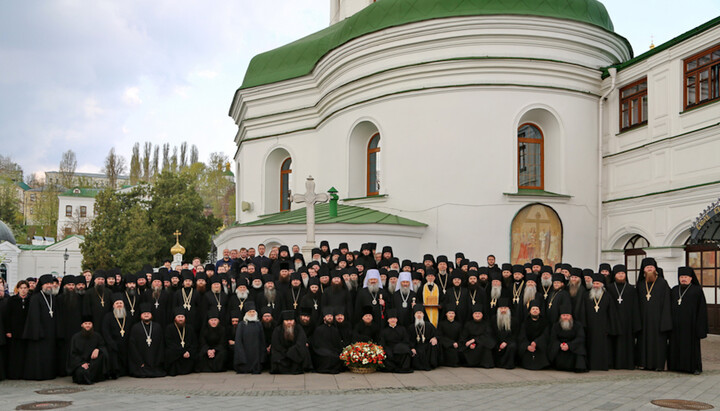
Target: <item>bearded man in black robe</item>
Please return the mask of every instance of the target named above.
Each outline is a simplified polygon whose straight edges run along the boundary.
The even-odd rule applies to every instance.
[[[272,335],[271,352],[271,367],[270,372],[273,374],[299,374],[311,370],[312,366],[309,352],[307,346],[307,339],[301,326],[295,322],[295,312],[290,310],[282,311],[282,323],[276,327]]]
[[[339,357],[344,347],[340,332],[334,323],[334,316],[332,307],[323,308],[323,323],[316,327],[310,342],[312,349],[312,357],[315,372],[321,373],[334,374],[341,372],[343,368],[343,364]]]
[[[208,281],[210,290],[203,295],[201,299],[202,312],[206,313],[210,313],[214,310],[218,311],[220,325],[227,324],[229,311],[228,296],[222,289],[222,283],[220,275],[213,275]]]
[[[400,272],[398,279],[399,288],[392,294],[391,300],[392,304],[391,305],[396,311],[398,318],[398,324],[401,326],[406,327],[413,323],[413,306],[417,300],[417,295],[412,289],[412,278],[410,272]]]
[[[582,269],[575,267],[569,267],[568,270],[570,274],[566,289],[570,297],[571,306],[572,308],[573,318],[585,325],[584,323],[586,316],[587,296],[588,290],[585,285]],[[569,264],[563,264],[563,266],[569,266]]]
[[[472,312],[479,310],[483,311],[484,313],[488,310],[487,293],[486,289],[480,286],[479,279],[479,271],[474,269],[469,269],[467,276],[467,299],[468,303],[467,308],[467,317],[469,318]],[[459,322],[456,317],[457,322],[462,325],[463,323]]]
[[[552,289],[545,300],[545,315],[549,323],[554,324],[559,320],[560,312],[568,309],[572,315],[572,309],[570,297],[565,289],[564,280],[564,276],[560,273],[556,274],[552,274],[552,278],[553,282]],[[579,325],[582,325],[582,321],[580,321]]]
[[[164,335],[165,341],[165,364],[167,375],[172,376],[190,374],[195,369],[195,365],[198,355],[198,341],[195,332],[190,324],[186,323],[185,310],[183,307],[176,307],[174,321],[166,327]]]
[[[463,273],[459,270],[455,270],[450,276],[451,283],[446,290],[443,303],[442,303],[443,307],[452,305],[455,306],[457,320],[464,323],[468,319],[470,310],[469,303],[468,290],[463,285]],[[444,317],[444,308],[441,313],[441,317]]]
[[[492,368],[494,364],[492,350],[495,345],[495,341],[492,335],[492,329],[484,318],[482,310],[475,310],[470,320],[466,322],[461,335],[461,339],[462,345],[460,350],[463,354],[467,364],[467,366],[474,367]]]
[[[438,366],[439,349],[436,329],[430,322],[425,320],[425,314],[423,304],[417,304],[413,307],[414,315],[414,323],[408,327],[408,333],[410,340],[410,346],[412,354],[412,366],[414,370],[430,371]]]
[[[105,380],[107,357],[104,341],[101,335],[93,330],[92,316],[87,316],[81,320],[81,331],[77,333],[71,338],[69,346],[69,354],[67,366],[67,373],[72,376],[73,383],[89,385]]]
[[[342,308],[344,312],[349,312],[352,307],[351,300],[352,302],[351,294],[348,290],[340,272],[335,271],[331,278],[331,283],[330,287],[325,289],[323,293],[320,295],[321,299],[321,306],[324,308]],[[307,284],[310,285],[310,279]]]
[[[164,368],[164,341],[162,327],[158,322],[153,321],[153,315],[152,304],[148,303],[142,303],[139,308],[141,321],[133,326],[131,330],[129,343],[128,366],[129,374],[134,377],[143,378],[147,378],[164,377],[166,374]]]
[[[542,300],[538,299],[533,299],[529,304],[528,316],[522,323],[518,337],[519,357],[520,364],[523,368],[531,370],[539,370],[549,366],[547,349],[550,330],[546,320],[542,315],[541,310]]]
[[[455,307],[452,305],[445,307],[445,317],[439,320],[437,330],[437,336],[440,349],[439,361],[439,365],[453,367],[458,367],[460,364],[461,332],[462,334],[463,324],[456,320]]]
[[[406,328],[398,324],[397,312],[394,308],[387,311],[387,317],[388,326],[383,328],[378,338],[380,344],[384,349],[386,356],[384,363],[384,368],[379,369],[382,371],[397,373],[413,373],[412,362],[412,354],[410,346],[410,340]]]
[[[585,333],[582,326],[574,321],[569,307],[563,307],[560,313],[560,318],[553,326],[551,330],[548,348],[548,358],[557,370],[565,371],[586,372],[587,370],[585,340]]]
[[[310,317],[313,324],[319,323],[322,321],[321,308],[323,308],[322,302],[322,298],[324,294],[320,292],[320,288],[318,278],[308,278],[308,291],[301,297],[300,306],[300,312],[309,312]],[[329,286],[326,290],[329,290]],[[310,337],[308,333],[308,338]]]
[[[383,313],[386,308],[386,303],[390,298],[382,284],[379,271],[375,269],[370,269],[365,276],[362,290],[358,290],[354,311],[356,324],[364,314],[365,307],[371,307],[372,311],[373,320],[379,330],[383,325]]]
[[[139,307],[142,297],[137,285],[138,279],[137,275],[133,274],[128,274],[124,276],[125,284],[125,288],[122,293],[122,296],[127,314],[128,324],[129,322],[128,331],[136,323],[140,320],[140,316]]]
[[[92,315],[94,325],[99,328],[102,324],[105,314],[112,311],[112,293],[105,285],[106,277],[108,274],[102,270],[96,270],[93,276],[93,286],[87,290],[85,295],[83,298],[83,315]]]
[[[103,338],[106,343],[108,354],[108,370],[109,378],[113,379],[127,375],[128,351],[128,347],[130,335],[130,331],[133,325],[125,307],[123,296],[119,292],[112,295],[112,311],[106,314],[103,320],[101,329]]]
[[[492,322],[493,332],[496,344],[493,350],[494,364],[497,367],[501,367],[507,369],[511,369],[515,368],[515,359],[517,352],[517,338],[519,331],[519,321],[513,316],[510,308],[511,304],[507,299],[501,298],[498,303],[498,310],[495,317]]]
[[[641,269],[637,284],[637,289],[642,325],[642,329],[637,338],[637,366],[647,370],[664,370],[667,358],[667,351],[668,339],[672,330],[671,301],[671,291],[666,281],[658,272],[657,264],[653,258],[644,258],[641,263]]]
[[[259,321],[254,301],[244,304],[245,311],[243,319],[239,323],[236,330],[234,348],[234,358],[233,367],[237,373],[244,373],[261,374],[264,363],[268,354],[266,348],[265,335],[263,331],[263,327]]]
[[[182,280],[182,287],[173,294],[173,312],[177,314],[177,308],[183,309],[185,322],[192,329],[195,334],[196,342],[200,330],[202,313],[200,302],[201,302],[201,296],[193,287],[193,283],[194,279],[192,271],[184,268],[181,272]],[[168,327],[172,325],[172,321]],[[167,333],[165,337],[167,338]]]
[[[615,307],[616,315],[616,335],[611,336],[611,340],[613,357],[611,363],[611,367],[615,369],[635,369],[635,336],[641,331],[641,321],[639,312],[638,295],[635,286],[631,284],[627,281],[627,270],[625,265],[615,265],[612,270],[609,283],[607,290],[611,297],[611,301]]]
[[[703,290],[698,281],[694,271],[691,267],[678,267],[678,278],[679,284],[671,289],[671,311],[673,323],[669,347],[668,369],[672,371],[685,372],[699,375],[702,371],[701,339],[706,338],[708,333],[708,323],[706,302]]]
[[[170,321],[170,317],[173,310],[172,305],[172,294],[167,290],[163,288],[163,281],[161,271],[157,273],[153,273],[150,288],[143,293],[141,301],[149,304],[152,311],[152,315],[153,321],[160,325],[161,332]],[[164,270],[167,275],[167,269],[163,267],[159,270]]]
[[[36,291],[31,297],[23,337],[28,342],[24,364],[24,379],[33,380],[46,380],[55,378],[57,374],[57,341],[62,331],[57,325],[63,321],[60,317],[61,308],[59,300],[53,293],[53,275],[46,274],[37,279]]]
[[[604,275],[597,273],[593,275],[593,287],[588,293],[585,303],[585,312],[586,317],[584,324],[586,332],[588,365],[590,370],[608,370],[612,362],[612,345],[611,336],[616,335],[617,323],[617,316],[615,306],[611,300],[611,295],[605,291],[606,280]]]
[[[215,306],[210,307],[207,315],[208,319],[200,333],[200,346],[198,359],[196,368],[198,372],[220,372],[225,371],[226,359],[228,352],[225,339],[225,330],[220,321],[221,313]]]
[[[487,290],[487,298],[488,308],[484,311],[488,313],[488,318],[495,316],[498,306],[498,301],[502,298],[511,299],[511,291],[503,285],[502,275],[500,271],[494,270],[490,272],[490,285]]]

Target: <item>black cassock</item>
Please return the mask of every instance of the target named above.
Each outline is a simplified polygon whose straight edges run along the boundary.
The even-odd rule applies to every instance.
[[[374,343],[379,340],[380,328],[374,321],[367,325],[362,321],[358,322],[353,329],[353,343],[360,342],[365,342]]]
[[[299,307],[310,311],[310,316],[312,324],[317,324],[322,322],[322,317],[321,313],[322,305],[321,306],[322,299],[322,295],[319,291],[314,294],[310,292],[305,293],[302,297],[299,303]]]
[[[372,307],[373,311],[373,320],[381,329],[383,326],[384,312],[385,308],[381,306],[380,302],[381,296],[387,305],[390,297],[385,289],[380,289],[378,293],[373,295],[369,292],[368,288],[362,288],[357,293],[354,311],[355,319],[354,317],[354,322],[360,322],[363,315],[363,307],[368,306]],[[376,304],[372,304],[374,300]]]
[[[555,324],[559,320],[561,309],[572,311],[570,296],[568,292],[563,289],[557,290],[552,289],[549,293],[547,298],[545,301],[543,314],[550,324]],[[581,320],[578,322],[582,322],[582,318]]]
[[[573,322],[573,327],[569,330],[563,330],[558,322],[552,326],[548,347],[548,358],[556,369],[566,371],[583,371],[587,370],[585,339],[585,333],[581,324]],[[567,351],[563,351],[560,347],[562,343],[566,343],[569,347]]]
[[[595,301],[590,297],[590,293],[587,293],[585,303],[585,315],[584,326],[586,334],[588,368],[591,370],[608,370],[612,363],[612,343],[611,336],[616,335],[617,324],[615,306],[611,301],[611,295],[605,290],[597,305],[597,310]]]
[[[191,288],[182,288],[173,294],[173,307],[182,307],[185,312],[185,320],[187,325],[190,325],[195,333],[199,333],[202,322],[203,313],[200,305],[201,297],[198,292]],[[174,320],[174,315],[168,324],[173,326]],[[188,300],[189,308],[184,305],[186,305],[185,301],[186,297]],[[199,334],[195,334],[196,339]]]
[[[668,370],[693,373],[702,371],[701,344],[700,340],[707,337],[708,331],[708,324],[706,300],[701,287],[695,283],[688,286],[675,286],[671,292],[672,331],[670,340],[668,366]],[[679,304],[681,292],[683,298]]]
[[[616,327],[616,335],[611,336],[612,348],[612,358],[611,367],[615,369],[635,369],[635,337],[640,331],[642,326],[640,316],[638,302],[638,295],[635,286],[629,283],[619,284],[615,282],[611,282],[607,288],[611,296],[611,301],[615,307],[617,320]]]
[[[495,367],[499,367],[507,369],[511,369],[515,368],[517,349],[517,340],[520,326],[519,321],[515,318],[511,316],[511,325],[510,330],[501,330],[497,324],[496,318],[492,319],[493,331],[496,343],[493,349],[494,363]],[[507,345],[504,349],[500,349],[500,346],[504,341]]]
[[[44,295],[41,290],[31,296],[30,304],[23,337],[28,340],[24,368],[24,379],[33,380],[46,380],[55,378],[57,374],[57,342],[62,332],[57,325],[61,320],[60,316],[61,308],[57,297]],[[50,316],[50,307],[54,313]]]
[[[6,357],[7,343],[6,334],[4,322],[5,322],[5,317],[4,312],[6,307],[5,306],[8,300],[6,297],[4,300],[0,300],[0,381],[6,379]]]
[[[219,316],[220,324],[225,324],[229,322],[229,307],[228,303],[229,299],[228,295],[221,291],[222,292],[216,294],[211,291],[207,291],[201,298],[202,313],[205,313],[205,317],[201,319],[201,322],[205,323],[207,319],[207,313],[212,312],[213,309],[218,310]]]
[[[498,307],[497,303],[501,298],[505,298],[512,301],[512,293],[510,289],[504,286],[501,287],[501,292],[500,296],[497,300],[493,300],[491,296],[492,290],[492,286],[488,286],[486,295],[487,303],[487,309],[485,313],[483,318],[488,318],[493,317],[496,315]],[[472,319],[471,313],[468,320],[469,321],[473,320]]]
[[[132,322],[128,312],[123,325],[123,319],[117,320],[113,312],[108,312],[103,320],[101,330],[107,347],[109,372],[112,377],[127,376],[128,352],[128,347]]]
[[[395,309],[397,313],[398,323],[399,326],[407,326],[413,323],[413,301],[417,302],[418,298],[414,291],[410,290],[408,294],[403,294],[399,289],[391,295],[391,307]]]
[[[62,322],[57,324],[61,333],[61,337],[58,342],[58,370],[60,370],[59,376],[63,376],[67,375],[67,370],[68,358],[70,351],[70,342],[73,336],[81,330],[82,316],[82,296],[78,295],[74,292],[69,292],[65,291],[56,297],[60,301],[61,313]],[[99,324],[96,329],[99,329]]]
[[[384,363],[385,367],[380,369],[381,371],[399,373],[408,373],[413,372],[411,365],[411,352],[409,342],[409,337],[406,328],[398,325],[394,327],[386,327],[380,332],[379,343],[384,349],[386,356]]]
[[[19,379],[23,377],[24,369],[24,364],[28,342],[23,337],[27,315],[30,304],[30,294],[23,299],[18,295],[13,295],[9,300],[5,308],[5,319],[4,323],[5,333],[10,333],[11,337],[7,339],[7,350],[8,354],[7,375],[8,379]]]
[[[100,287],[95,286],[86,290],[86,293],[83,297],[83,315],[91,315],[93,319],[93,324],[96,329],[100,328],[106,313],[111,312],[113,303],[112,298],[112,292],[106,287],[102,287],[102,292]]]
[[[529,314],[523,323],[522,323],[518,337],[518,345],[520,365],[525,369],[534,370],[539,370],[548,367],[549,363],[547,350],[549,335],[549,327],[544,317],[540,316],[535,320]],[[528,347],[535,341],[535,352],[528,351]]]
[[[588,291],[584,283],[581,283],[574,297],[571,295],[569,290],[567,290],[570,297],[571,304],[572,308],[571,312],[574,320],[579,322],[585,327],[586,309],[587,305],[586,300],[588,297]]]
[[[344,347],[342,341],[342,337],[338,328],[334,324],[330,325],[324,323],[316,327],[311,340],[313,367],[316,372],[334,374],[341,372],[343,368],[343,364],[339,357]]]
[[[428,371],[438,367],[439,348],[438,344],[432,345],[430,341],[433,338],[437,338],[437,329],[428,321],[424,321],[424,326],[409,325],[408,329],[410,348],[416,350],[416,354],[412,358],[412,366],[414,370],[419,370]],[[449,292],[452,294],[452,287]]]
[[[352,314],[352,308],[353,308],[351,291],[346,290],[348,289],[341,285],[340,289],[336,289],[331,286],[331,287],[325,289],[321,296],[321,307],[331,307],[334,309],[344,309],[344,313],[347,320],[354,318]]]
[[[283,323],[273,331],[271,346],[271,367],[270,372],[274,374],[299,374],[311,369],[312,367],[309,351],[307,347],[307,338],[302,328],[299,324],[295,324],[294,329],[294,341],[288,341],[284,336]]]
[[[158,323],[163,328],[172,322],[171,313],[173,312],[172,299],[172,294],[170,291],[163,289],[159,291],[156,299],[151,288],[143,293],[142,302],[151,304],[152,321]]]
[[[652,289],[649,301],[646,296],[648,291],[647,282],[641,281],[637,286],[637,290],[642,329],[638,336],[636,348],[636,357],[637,365],[648,370],[664,370],[666,365],[668,340],[672,327],[670,288],[664,278],[658,277],[654,284],[649,284]]]
[[[166,374],[164,367],[164,345],[163,330],[160,324],[154,321],[147,325],[142,322],[133,325],[130,335],[129,346],[129,359],[128,366],[129,374],[134,377],[145,378],[164,377]]]
[[[213,328],[206,324],[200,334],[200,349],[196,368],[198,372],[218,372],[225,371],[225,367],[227,352],[224,327],[221,324]],[[208,350],[215,350],[214,358],[209,358],[208,354]]]
[[[470,311],[470,300],[468,290],[463,287],[455,287],[453,286],[448,288],[442,303],[443,308],[440,314],[440,318],[444,318],[448,307],[453,307],[455,310],[456,317],[455,321],[463,323],[468,320],[471,314]]]
[[[100,334],[92,330],[86,334],[84,330],[75,334],[71,339],[69,343],[69,353],[67,365],[67,373],[72,376],[73,382],[81,384],[90,384],[96,382],[103,381],[105,377],[107,361],[107,355],[103,338]],[[99,354],[96,359],[91,359],[92,352],[98,348]],[[88,363],[88,370],[82,367],[84,363]]]
[[[186,323],[184,329],[184,336],[183,333],[183,328],[178,328],[174,322],[166,327],[165,332],[165,364],[167,375],[172,376],[189,374],[194,371],[198,353],[198,340],[192,326]],[[189,353],[189,358],[184,358],[185,352]]]
[[[449,321],[445,318],[439,320],[437,329],[438,333],[438,340],[440,348],[440,357],[439,364],[445,366],[456,367],[460,365],[460,349],[462,346],[461,340],[462,324],[456,320],[452,322]],[[457,343],[457,347],[453,346]]]
[[[482,288],[476,284],[475,286],[469,285],[467,289],[468,291],[467,295],[468,313],[468,320],[470,320],[472,316],[472,313],[479,310],[483,312],[484,317],[488,316],[489,309],[489,305],[488,296],[486,290]]]
[[[492,368],[494,364],[492,352],[495,342],[493,337],[491,328],[484,319],[479,322],[471,319],[465,325],[461,334],[461,346],[460,350],[463,354],[468,366],[475,367]],[[466,345],[470,340],[474,340],[474,347]]]
[[[265,334],[261,323],[257,321],[251,322],[241,321],[238,325],[236,330],[234,350],[234,368],[237,373],[245,373],[260,374],[262,370],[267,354],[265,338]]]

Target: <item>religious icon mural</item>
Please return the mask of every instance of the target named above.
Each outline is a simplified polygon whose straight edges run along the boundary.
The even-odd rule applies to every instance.
[[[562,229],[562,223],[556,212],[550,207],[540,204],[531,204],[520,210],[512,221],[511,230],[511,264],[524,264],[535,258],[541,258],[545,265],[553,266],[562,261],[563,234]]]

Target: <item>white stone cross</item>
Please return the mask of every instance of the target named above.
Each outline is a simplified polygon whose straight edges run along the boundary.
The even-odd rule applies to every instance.
[[[306,181],[306,194],[294,194],[292,197],[292,201],[296,203],[306,203],[306,243],[304,247],[302,247],[302,251],[306,256],[315,246],[315,204],[328,202],[330,200],[330,196],[326,193],[315,193],[315,183],[313,177],[309,176]]]

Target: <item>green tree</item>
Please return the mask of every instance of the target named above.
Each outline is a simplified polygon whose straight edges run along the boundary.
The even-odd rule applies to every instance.
[[[12,227],[22,224],[22,214],[20,213],[18,188],[15,183],[7,179],[0,177],[0,220],[6,223]]]
[[[157,178],[151,192],[151,198],[149,205],[150,220],[156,231],[163,238],[159,241],[160,249],[156,255],[157,260],[168,257],[170,249],[175,241],[172,233],[179,229],[182,234],[180,241],[185,248],[187,256],[204,258],[210,253],[212,236],[222,224],[220,220],[204,213],[204,204],[195,187],[195,181],[190,173],[183,173],[177,174],[163,171]]]
[[[142,176],[142,172],[140,154],[140,145],[136,142],[132,148],[132,152],[130,164],[130,171],[129,180],[131,185],[136,185],[140,181]]]

